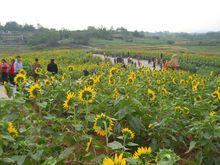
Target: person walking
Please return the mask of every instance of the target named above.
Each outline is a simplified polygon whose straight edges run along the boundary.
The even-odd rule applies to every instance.
[[[170,63],[173,70],[178,70],[180,67],[178,57],[175,53],[171,58]]]
[[[8,79],[8,74],[9,66],[4,58],[3,60],[2,58],[2,62],[0,66],[1,70],[2,78],[3,85],[5,81],[6,83]]]
[[[14,75],[15,77],[17,73],[18,74],[21,69],[23,69],[23,66],[22,61],[20,56],[17,56],[15,61],[14,64]]]
[[[163,53],[161,53],[160,56],[160,68],[162,71],[163,65]]]
[[[51,61],[47,66],[47,71],[53,74],[57,74],[58,72],[58,67],[56,63],[55,64],[54,59],[51,59]]]
[[[37,57],[35,60],[35,62],[32,66],[33,75],[35,82],[36,82],[39,76],[39,75],[36,71],[36,69],[41,68],[41,63],[40,65],[39,61]]]
[[[11,59],[11,62],[9,66],[9,80],[12,85],[15,85],[14,80],[14,66],[15,60],[13,59]]]

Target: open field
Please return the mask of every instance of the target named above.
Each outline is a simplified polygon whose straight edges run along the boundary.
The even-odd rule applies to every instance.
[[[147,68],[140,68],[130,65],[125,68],[119,64],[113,65],[108,61],[103,61],[99,58],[92,57],[92,53],[103,51],[114,56],[122,55],[126,57],[128,51],[131,58],[141,54],[141,59],[149,59],[159,54],[159,50],[104,50],[99,49],[92,52],[81,50],[74,50],[67,49],[63,50],[40,51],[20,53],[24,63],[32,64],[37,56],[43,67],[36,72],[40,75],[38,81],[34,82],[32,75],[32,71],[28,69],[20,71],[16,78],[17,92],[14,96],[8,83],[4,85],[5,93],[13,100],[0,100],[0,164],[101,164],[108,165],[116,160],[121,164],[130,164],[134,165],[145,164],[214,164],[218,165],[220,161],[220,77],[219,71],[220,57],[189,54],[183,53],[179,55],[182,70],[177,71],[169,70],[151,70]],[[58,65],[59,73],[54,75],[47,72],[46,67],[52,57]],[[170,59],[172,52],[163,54],[165,59]],[[89,75],[84,77],[83,70],[89,70]],[[11,57],[4,54],[7,60]]]

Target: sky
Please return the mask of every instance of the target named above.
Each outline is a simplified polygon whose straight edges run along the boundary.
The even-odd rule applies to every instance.
[[[181,32],[197,32],[220,31],[220,0],[0,0],[0,23],[4,25],[7,21],[15,21],[21,24],[31,24],[35,26],[39,23],[43,26],[49,28],[76,30],[86,29],[89,26],[101,27],[102,26],[109,28],[125,27],[129,30],[133,30],[154,32],[160,31]]]

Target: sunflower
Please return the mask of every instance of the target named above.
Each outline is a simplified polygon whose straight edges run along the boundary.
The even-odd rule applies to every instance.
[[[118,99],[120,96],[120,94],[118,88],[116,88],[114,89],[114,93],[113,97],[114,99]]]
[[[25,85],[27,81],[27,78],[25,74],[19,73],[14,77],[14,80],[15,84],[20,85],[20,84]]]
[[[220,87],[217,88],[219,89],[216,89],[213,93],[213,97],[216,99],[214,100],[219,100],[220,102]]]
[[[126,81],[126,85],[133,84],[134,80],[133,78],[129,77]]]
[[[86,81],[86,85],[93,87],[94,87],[96,83],[96,79],[92,77],[88,78]]]
[[[39,75],[40,74],[42,74],[42,69],[39,67],[35,69],[34,72]]]
[[[129,128],[124,128],[123,130],[122,128],[122,133],[125,138],[126,139],[130,139],[128,140],[134,139],[135,134],[134,134],[133,130],[132,132]]]
[[[202,100],[202,98],[199,94],[198,96],[195,96],[194,99],[195,102]]]
[[[146,159],[152,152],[152,151],[151,147],[139,147],[137,151],[135,151],[134,155],[133,153],[133,158],[136,159]]]
[[[26,75],[26,71],[24,69],[20,69],[19,72],[19,74],[23,74]]]
[[[152,128],[153,126],[153,124],[151,122],[148,126],[148,128]]]
[[[92,137],[90,137],[88,142],[86,143],[86,147],[85,151],[88,152],[89,152],[90,147],[92,142]]]
[[[47,79],[45,80],[44,81],[44,85],[48,86],[51,85],[51,81]]]
[[[90,87],[84,87],[84,89],[81,89],[78,94],[78,98],[83,104],[87,104],[92,103],[96,95],[95,90]]]
[[[68,65],[68,70],[71,71],[75,70],[74,69],[74,66],[70,65],[69,67]]]
[[[176,84],[176,80],[177,79],[173,78],[172,79],[173,84]]]
[[[161,80],[160,79],[156,79],[158,80],[156,81],[158,85],[161,84]]]
[[[32,99],[36,98],[37,95],[40,89],[40,85],[38,84],[33,84],[35,85],[31,85],[29,89],[29,97]]]
[[[14,127],[12,122],[8,122],[8,126],[7,129],[8,133],[14,135],[12,136],[17,137],[18,136],[18,132],[16,128]]]
[[[133,79],[133,81],[136,77],[135,73],[132,71],[129,73],[129,78]]]
[[[198,91],[199,83],[199,82],[197,82],[192,85],[192,89],[195,93],[196,92]]]
[[[109,70],[109,75],[111,76],[116,73],[117,73],[118,69],[119,68],[113,67]]]
[[[114,159],[108,158],[110,157],[104,158],[102,165],[126,165],[126,160],[127,159],[123,158],[123,154],[120,154],[119,157],[116,153]]]
[[[61,78],[62,82],[65,78],[66,76],[66,73],[63,73],[63,74]]]
[[[165,87],[162,87],[161,91],[163,96],[165,96],[169,94],[169,93]]]
[[[98,135],[104,136],[108,133],[106,132],[112,131],[114,123],[113,122],[111,118],[102,113],[101,115],[96,115],[96,119],[95,117],[93,128]]]
[[[182,78],[179,82],[179,83],[181,86],[185,86],[186,85],[186,81],[183,79]]]
[[[175,111],[183,112],[185,114],[189,114],[189,108],[184,106],[185,107],[180,106],[176,106],[175,109]]]
[[[112,77],[114,76],[109,76],[108,83],[109,86],[113,85],[115,82],[114,78]]]
[[[66,97],[66,99],[63,104],[63,107],[68,111],[70,107],[71,101],[71,99],[72,101],[74,97],[74,93],[69,91],[68,90]]]
[[[147,92],[151,101],[154,101],[156,99],[156,95],[154,91],[152,89],[148,88]]]
[[[209,115],[212,119],[213,118],[216,116],[216,112],[212,111],[209,113]]]

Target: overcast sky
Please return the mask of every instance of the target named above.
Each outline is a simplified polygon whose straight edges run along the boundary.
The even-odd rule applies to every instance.
[[[60,29],[64,28],[69,30],[84,29],[88,26],[100,27],[102,25],[109,28],[112,26],[115,28],[122,26],[130,30],[140,30],[153,32],[158,31],[185,32],[197,32],[216,31],[220,31],[220,0],[0,0],[0,23],[4,24],[8,21],[16,21],[21,24],[28,23],[37,26],[37,22],[45,27]]]

